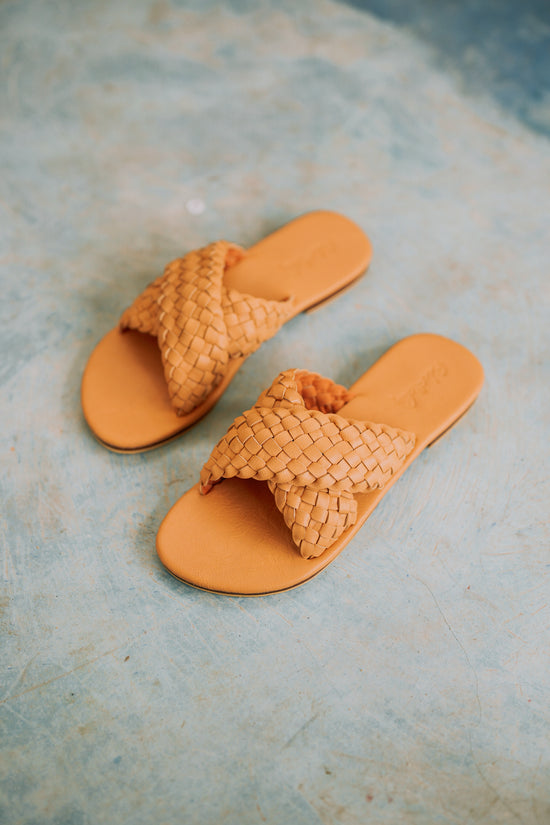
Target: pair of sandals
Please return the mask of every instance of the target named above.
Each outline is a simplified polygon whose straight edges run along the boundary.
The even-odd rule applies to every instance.
[[[425,447],[433,443],[462,416],[478,396],[484,379],[481,364],[466,348],[442,336],[419,333],[396,343],[348,389],[307,370],[286,369],[234,423],[217,445],[200,473],[200,482],[181,497],[164,518],[157,535],[157,553],[168,571],[187,584],[219,594],[258,595],[282,591],[301,585],[325,568],[345,547],[387,491]],[[222,395],[244,360],[291,318],[347,288],[369,267],[372,245],[359,227],[338,213],[318,211],[298,217],[248,250],[221,240],[172,262],[123,314],[119,326],[104,337],[92,353],[83,376],[81,396],[84,415],[96,438],[111,450],[123,453],[143,452],[170,441],[205,415]]]

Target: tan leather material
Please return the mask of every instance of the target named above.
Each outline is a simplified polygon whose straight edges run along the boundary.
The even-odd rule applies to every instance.
[[[202,492],[206,493],[222,479],[236,477],[267,481],[302,556],[306,559],[320,555],[356,520],[356,504],[350,494],[381,488],[399,468],[414,445],[415,435],[380,424],[350,420],[334,413],[321,412],[315,405],[319,403],[326,407],[341,406],[342,395],[348,395],[346,390],[319,376],[296,370],[289,370],[280,374],[269,389],[262,394],[255,406],[238,417],[215,448],[201,472]],[[304,401],[304,391],[308,399],[308,409]]]
[[[339,493],[344,531],[318,556],[307,560],[299,554],[285,519],[295,503],[291,496],[282,504],[283,517],[269,486],[278,483],[272,479],[267,484],[254,478],[230,478],[215,486],[209,495],[201,495],[199,483],[191,489],[170,509],[160,526],[157,537],[157,551],[162,562],[176,577],[194,586],[216,592],[237,595],[256,595],[275,592],[298,586],[318,573],[339,555],[389,489],[425,447],[434,442],[456,422],[472,404],[479,393],[483,382],[483,370],[476,358],[464,347],[444,337],[431,334],[420,334],[404,339],[389,350],[350,388],[351,398],[338,410],[338,416],[355,422],[382,421],[388,427],[416,435],[414,446],[383,487],[356,493]],[[464,449],[468,449],[467,428],[461,427]],[[441,501],[442,512],[451,505]],[[295,491],[274,492],[281,496]],[[303,499],[306,490],[296,494]],[[363,542],[368,548],[368,534]],[[364,545],[358,552],[368,552]],[[308,501],[315,508],[315,500]]]
[[[372,250],[368,238],[353,222],[336,213],[319,211],[300,216],[246,251],[229,242],[218,242],[170,263],[164,274],[151,284],[122,316],[120,326],[107,334],[94,349],[84,372],[81,393],[83,412],[92,431],[105,446],[120,452],[137,452],[152,448],[173,438],[205,415],[219,399],[248,355],[276,332],[280,324],[302,311],[315,306],[348,286],[368,268]]]
[[[230,359],[249,355],[274,334],[292,313],[292,301],[271,301],[243,294],[235,289],[229,289],[222,283],[225,271],[245,256],[244,249],[220,240],[168,264],[163,275],[149,286],[121,316],[120,329],[134,329],[157,336],[169,395],[178,414],[191,413],[223,379]]]

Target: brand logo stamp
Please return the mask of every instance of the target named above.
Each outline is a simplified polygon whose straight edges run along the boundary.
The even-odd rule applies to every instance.
[[[419,406],[423,397],[427,395],[434,386],[443,382],[448,373],[446,365],[440,361],[432,363],[416,381],[411,385],[401,394],[392,396],[394,401],[399,405],[411,409]]]
[[[290,269],[302,272],[308,269],[312,269],[324,259],[335,254],[336,248],[336,244],[332,241],[325,241],[311,248],[303,250],[302,254],[291,259],[287,259],[280,262],[279,266],[285,269]]]

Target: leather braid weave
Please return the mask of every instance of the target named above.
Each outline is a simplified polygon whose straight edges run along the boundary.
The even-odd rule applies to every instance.
[[[346,389],[318,375],[304,371],[289,370],[280,374],[270,388],[262,393],[253,408],[239,416],[215,448],[201,472],[201,492],[206,493],[220,480],[236,476],[266,481],[303,557],[308,558],[321,555],[357,518],[357,504],[353,494],[383,487],[414,447],[415,434],[380,424],[347,419],[335,413],[352,397]]]
[[[150,284],[123,314],[120,321],[121,329],[131,329],[157,336],[170,398],[179,415],[189,413],[204,400],[221,381],[231,358],[249,355],[276,332],[292,312],[292,301],[270,301],[241,293],[235,289],[228,289],[223,283],[224,271],[246,255],[242,248],[224,241],[218,241],[167,264],[163,275]]]

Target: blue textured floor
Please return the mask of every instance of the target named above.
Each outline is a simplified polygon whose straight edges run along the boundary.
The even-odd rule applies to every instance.
[[[548,508],[550,116],[550,23],[547,3],[355,2],[225,2],[20,2],[0,4],[0,275],[4,299],[0,308],[0,396],[3,516],[0,531],[0,822],[12,825],[260,824],[546,825],[550,820],[550,621]],[[418,330],[440,332],[470,347],[486,367],[487,383],[477,403],[451,433],[414,463],[333,565],[297,591],[253,600],[217,597],[185,587],[162,570],[153,547],[158,524],[169,507],[193,484],[215,440],[281,369],[298,364],[350,383],[396,340]],[[374,241],[373,266],[355,288],[315,314],[297,317],[249,359],[216,409],[180,440],[146,455],[117,456],[98,446],[82,422],[78,387],[87,356],[132,298],[174,257],[221,236],[246,245],[298,214],[315,207],[339,210],[359,223]]]
[[[391,23],[395,23],[427,44],[431,60],[451,75],[461,90],[469,94],[477,95],[482,92],[491,96],[505,109],[533,130],[550,136],[550,120],[548,98],[550,91],[550,4],[545,0],[464,0],[458,3],[453,0],[425,0],[415,3],[408,3],[404,0],[347,0],[349,4],[369,12]]]

